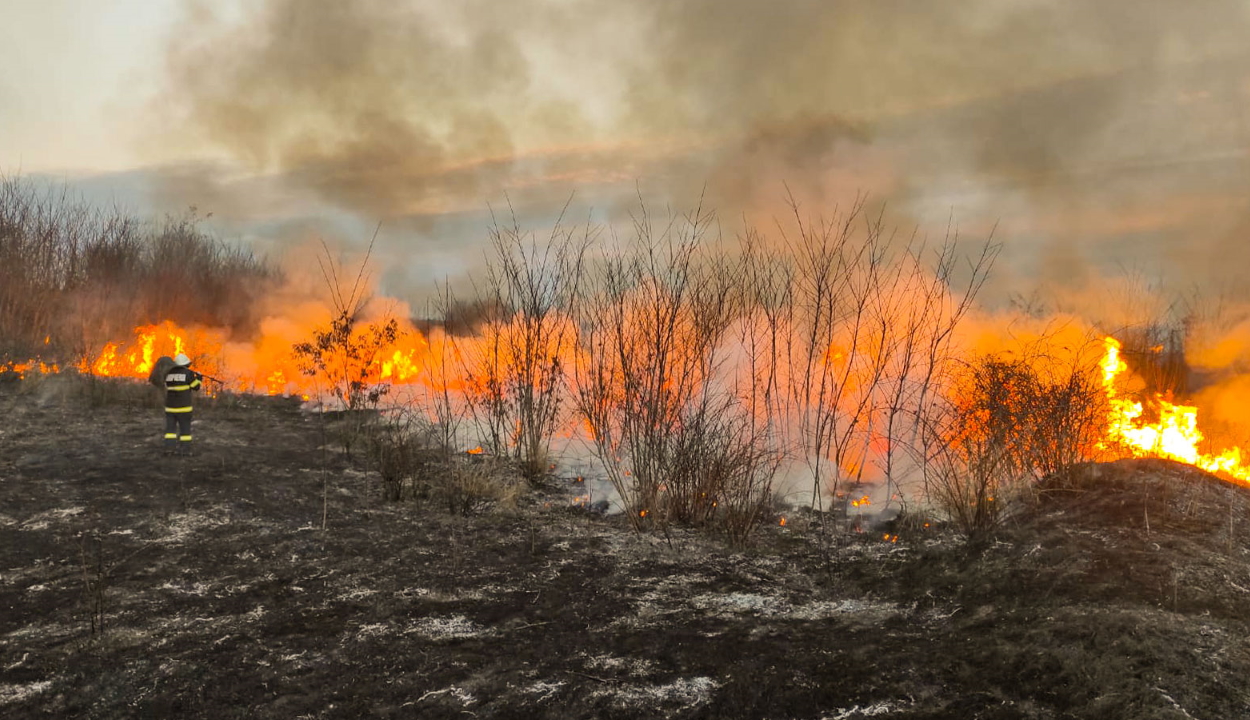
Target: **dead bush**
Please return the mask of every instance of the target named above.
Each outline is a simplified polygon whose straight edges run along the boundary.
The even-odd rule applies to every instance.
[[[514,506],[523,489],[524,483],[514,464],[510,461],[485,454],[480,455],[452,452],[441,440],[439,428],[423,416],[412,412],[391,410],[370,426],[367,435],[368,458],[381,477],[383,498],[390,502],[407,501],[431,504],[451,514],[466,516],[490,506],[509,508]]]
[[[422,467],[422,475],[418,480],[425,488],[431,500],[452,515],[468,516],[490,507],[509,509],[515,506],[523,491],[524,481],[511,464],[492,457],[488,457],[461,454],[443,458],[441,462],[430,463]]]
[[[425,466],[437,461],[439,454],[431,425],[409,412],[391,412],[369,430],[367,440],[369,455],[381,478],[384,500],[395,502],[414,497],[415,479]]]
[[[931,428],[929,452],[924,465],[927,496],[967,534],[979,533],[994,527],[1031,495],[1036,481],[1098,456],[1105,429],[1106,399],[1097,376],[1097,364],[1079,360],[1063,365],[1045,357],[1026,355],[1022,357],[988,356],[968,364],[953,383],[944,413],[935,417],[938,427]]]
[[[562,418],[568,362],[574,355],[578,332],[572,320],[572,310],[582,276],[583,259],[593,231],[563,226],[558,219],[546,243],[539,243],[521,229],[514,215],[510,226],[492,225],[491,234],[494,250],[479,297],[473,306],[493,310],[478,327],[479,336],[460,345],[465,373],[469,379],[466,398],[483,446],[497,456],[510,458],[530,483],[537,483],[548,474],[550,440]],[[452,311],[465,306],[448,301],[444,313],[450,323]]]

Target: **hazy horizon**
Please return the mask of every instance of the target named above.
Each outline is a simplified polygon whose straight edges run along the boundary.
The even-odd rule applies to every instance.
[[[1235,287],[1250,247],[1242,238],[1250,222],[1250,54],[1241,43],[1250,27],[1250,2],[1212,2],[1200,14],[1171,2],[969,2],[956,10],[907,0],[826,2],[536,0],[520,3],[418,1],[117,2],[3,0],[1,38],[18,60],[0,71],[0,172],[66,183],[91,203],[119,205],[144,216],[183,212],[193,205],[216,233],[268,250],[295,247],[315,236],[362,244],[378,222],[388,290],[411,296],[434,278],[462,273],[479,258],[490,210],[511,206],[539,233],[571,197],[571,215],[611,224],[639,201],[680,212],[703,196],[731,236],[748,223],[770,229],[791,191],[813,215],[866,194],[899,228],[940,236],[952,220],[965,238],[982,239],[993,226],[1006,246],[998,281],[1024,291],[1042,284],[1075,284],[1120,267],[1185,286]]]

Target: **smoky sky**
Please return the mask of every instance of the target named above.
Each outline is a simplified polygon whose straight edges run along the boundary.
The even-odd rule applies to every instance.
[[[571,193],[608,207],[631,201],[640,186],[662,203],[682,206],[704,194],[723,216],[765,216],[781,211],[787,186],[812,209],[864,193],[889,203],[902,223],[941,224],[954,215],[969,234],[986,233],[994,224],[1020,247],[1014,273],[1070,278],[1075,264],[1162,263],[1205,281],[1227,280],[1229,265],[1250,260],[1250,50],[1250,6],[1245,2],[970,0],[953,4],[915,0],[551,0],[432,2],[409,0],[266,0],[229,19],[214,16],[211,5],[192,6],[168,46],[168,79],[153,116],[162,133],[223,155],[237,168],[368,219],[434,218],[481,208],[506,196],[517,206],[554,213]],[[198,189],[182,171],[177,188]],[[229,190],[213,193],[229,206]]]

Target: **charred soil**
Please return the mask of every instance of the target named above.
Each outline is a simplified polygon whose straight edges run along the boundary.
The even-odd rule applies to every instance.
[[[1039,486],[1035,503],[992,534],[966,541],[941,524],[907,520],[874,532],[849,532],[844,521],[797,512],[784,527],[767,527],[749,550],[731,550],[721,539],[684,531],[637,535],[620,516],[597,516],[572,507],[556,481],[517,504],[458,518],[432,505],[383,502],[377,477],[324,443],[319,419],[288,401],[257,398],[218,399],[197,412],[194,457],[162,455],[159,412],[147,395],[103,401],[6,384],[0,392],[0,716],[22,717],[802,718],[1250,718],[1250,494],[1193,468],[1157,460],[1083,466]],[[323,530],[323,482],[329,489]]]

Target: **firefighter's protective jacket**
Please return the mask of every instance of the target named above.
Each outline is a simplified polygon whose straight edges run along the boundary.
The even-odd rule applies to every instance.
[[[186,367],[174,367],[165,375],[165,386],[166,390],[165,411],[172,413],[188,413],[192,411],[192,392],[198,390],[202,384],[202,375]]]

